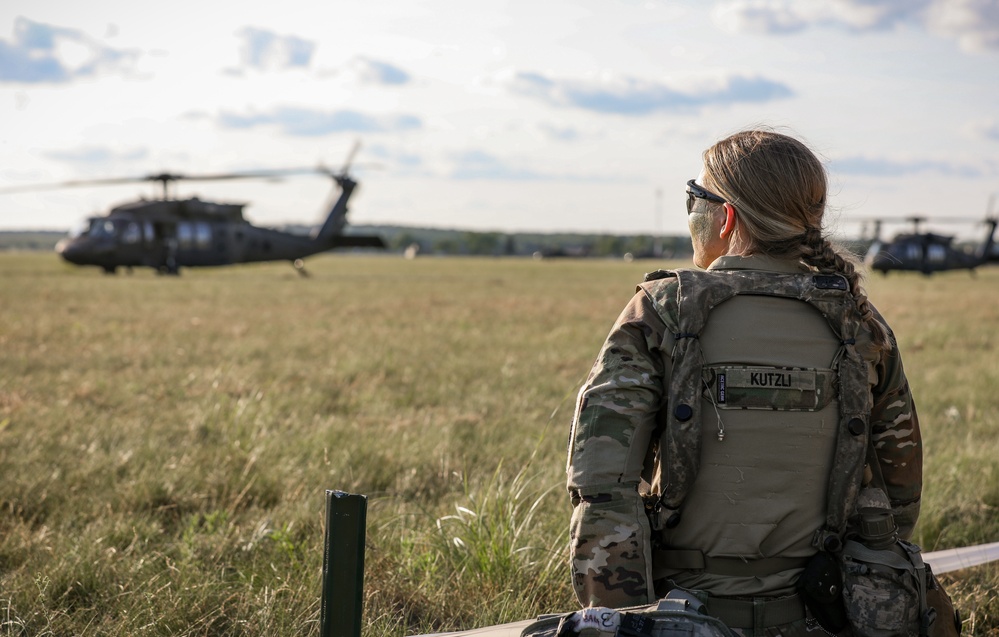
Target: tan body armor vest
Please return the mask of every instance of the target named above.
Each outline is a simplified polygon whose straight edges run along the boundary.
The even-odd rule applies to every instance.
[[[681,585],[713,587],[717,594],[742,595],[789,587],[797,570],[817,548],[836,549],[859,491],[868,441],[874,356],[845,278],[837,275],[790,274],[756,271],[677,271],[651,274],[642,286],[654,301],[674,340],[666,413],[657,447],[659,475],[652,481],[658,494],[653,521],[665,546],[657,554],[656,577],[672,577]],[[744,297],[718,312],[702,345],[709,314],[734,297]],[[673,276],[679,284],[673,307],[667,297],[674,288]]]

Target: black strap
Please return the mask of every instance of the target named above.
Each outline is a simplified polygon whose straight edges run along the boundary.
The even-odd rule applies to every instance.
[[[706,556],[698,549],[659,549],[654,551],[653,561],[654,567],[654,578],[658,579],[676,570],[702,570],[710,574],[741,577],[759,577],[771,575],[787,570],[805,567],[809,558],[773,557],[746,560],[736,557],[714,557]]]
[[[800,596],[796,594],[785,598],[755,598],[751,600],[742,600],[714,597],[709,597],[707,601],[707,613],[716,617],[732,628],[753,629],[753,635],[763,635],[765,629],[786,624],[804,619],[806,615],[804,604]]]

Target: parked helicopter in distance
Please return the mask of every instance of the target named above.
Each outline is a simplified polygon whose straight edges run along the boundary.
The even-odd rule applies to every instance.
[[[300,274],[306,275],[302,258],[336,248],[357,247],[386,248],[382,237],[345,234],[348,201],[358,184],[347,172],[359,146],[355,145],[342,169],[336,172],[323,167],[269,170],[203,175],[188,175],[165,173],[129,178],[63,182],[58,184],[3,188],[0,193],[84,186],[147,182],[159,182],[162,186],[162,197],[158,199],[142,199],[116,206],[105,215],[90,217],[83,226],[58,243],[56,252],[70,264],[98,266],[111,275],[120,267],[148,266],[164,274],[179,274],[181,267],[215,266],[266,261],[291,261]],[[308,235],[282,231],[253,225],[243,217],[244,204],[208,202],[198,198],[178,199],[170,196],[170,184],[181,181],[204,181],[246,179],[273,179],[298,174],[321,174],[330,177],[340,190],[322,226]]]
[[[875,220],[875,238],[868,248],[864,261],[869,269],[879,271],[886,276],[889,271],[914,271],[929,275],[935,272],[965,269],[973,271],[979,266],[995,259],[991,257],[997,225],[997,218],[991,215],[991,204],[990,213],[984,221],[988,227],[988,233],[981,247],[972,252],[961,249],[953,244],[954,237],[930,232],[920,232],[920,225],[928,220],[920,216],[909,217],[904,220],[913,224],[913,232],[899,233],[890,241],[880,240],[880,223],[887,220]]]

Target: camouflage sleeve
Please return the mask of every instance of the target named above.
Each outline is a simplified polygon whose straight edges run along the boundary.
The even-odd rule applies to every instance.
[[[613,326],[579,395],[570,435],[568,455],[568,488],[573,505],[570,529],[572,583],[582,606],[620,607],[650,603],[654,598],[651,570],[651,531],[638,490],[656,421],[656,415],[664,398],[664,378],[668,358],[660,354],[666,328],[645,294],[641,292],[634,297]]]
[[[877,365],[878,381],[874,388],[874,403],[871,420],[872,430],[872,440],[889,499],[902,537],[908,540],[918,518],[922,484],[922,443],[916,409],[903,368],[899,351],[892,335],[893,346]]]

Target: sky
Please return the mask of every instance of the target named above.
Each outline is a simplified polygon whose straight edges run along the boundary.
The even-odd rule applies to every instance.
[[[737,130],[764,125],[804,140],[824,160],[830,176],[829,230],[857,234],[864,219],[925,214],[949,234],[980,235],[983,226],[957,219],[984,219],[991,196],[999,194],[999,0],[394,0],[246,3],[207,0],[131,1],[2,0],[0,12],[0,188],[78,180],[134,177],[165,171],[189,174],[342,165],[355,143],[361,143],[351,172],[362,184],[351,201],[350,222],[511,232],[685,233],[684,183],[699,173],[703,149]],[[280,181],[181,182],[178,195],[246,204],[246,218],[263,225],[318,222],[324,213],[331,180],[314,174]],[[85,217],[157,191],[149,183],[0,194],[0,229],[68,229]]]

